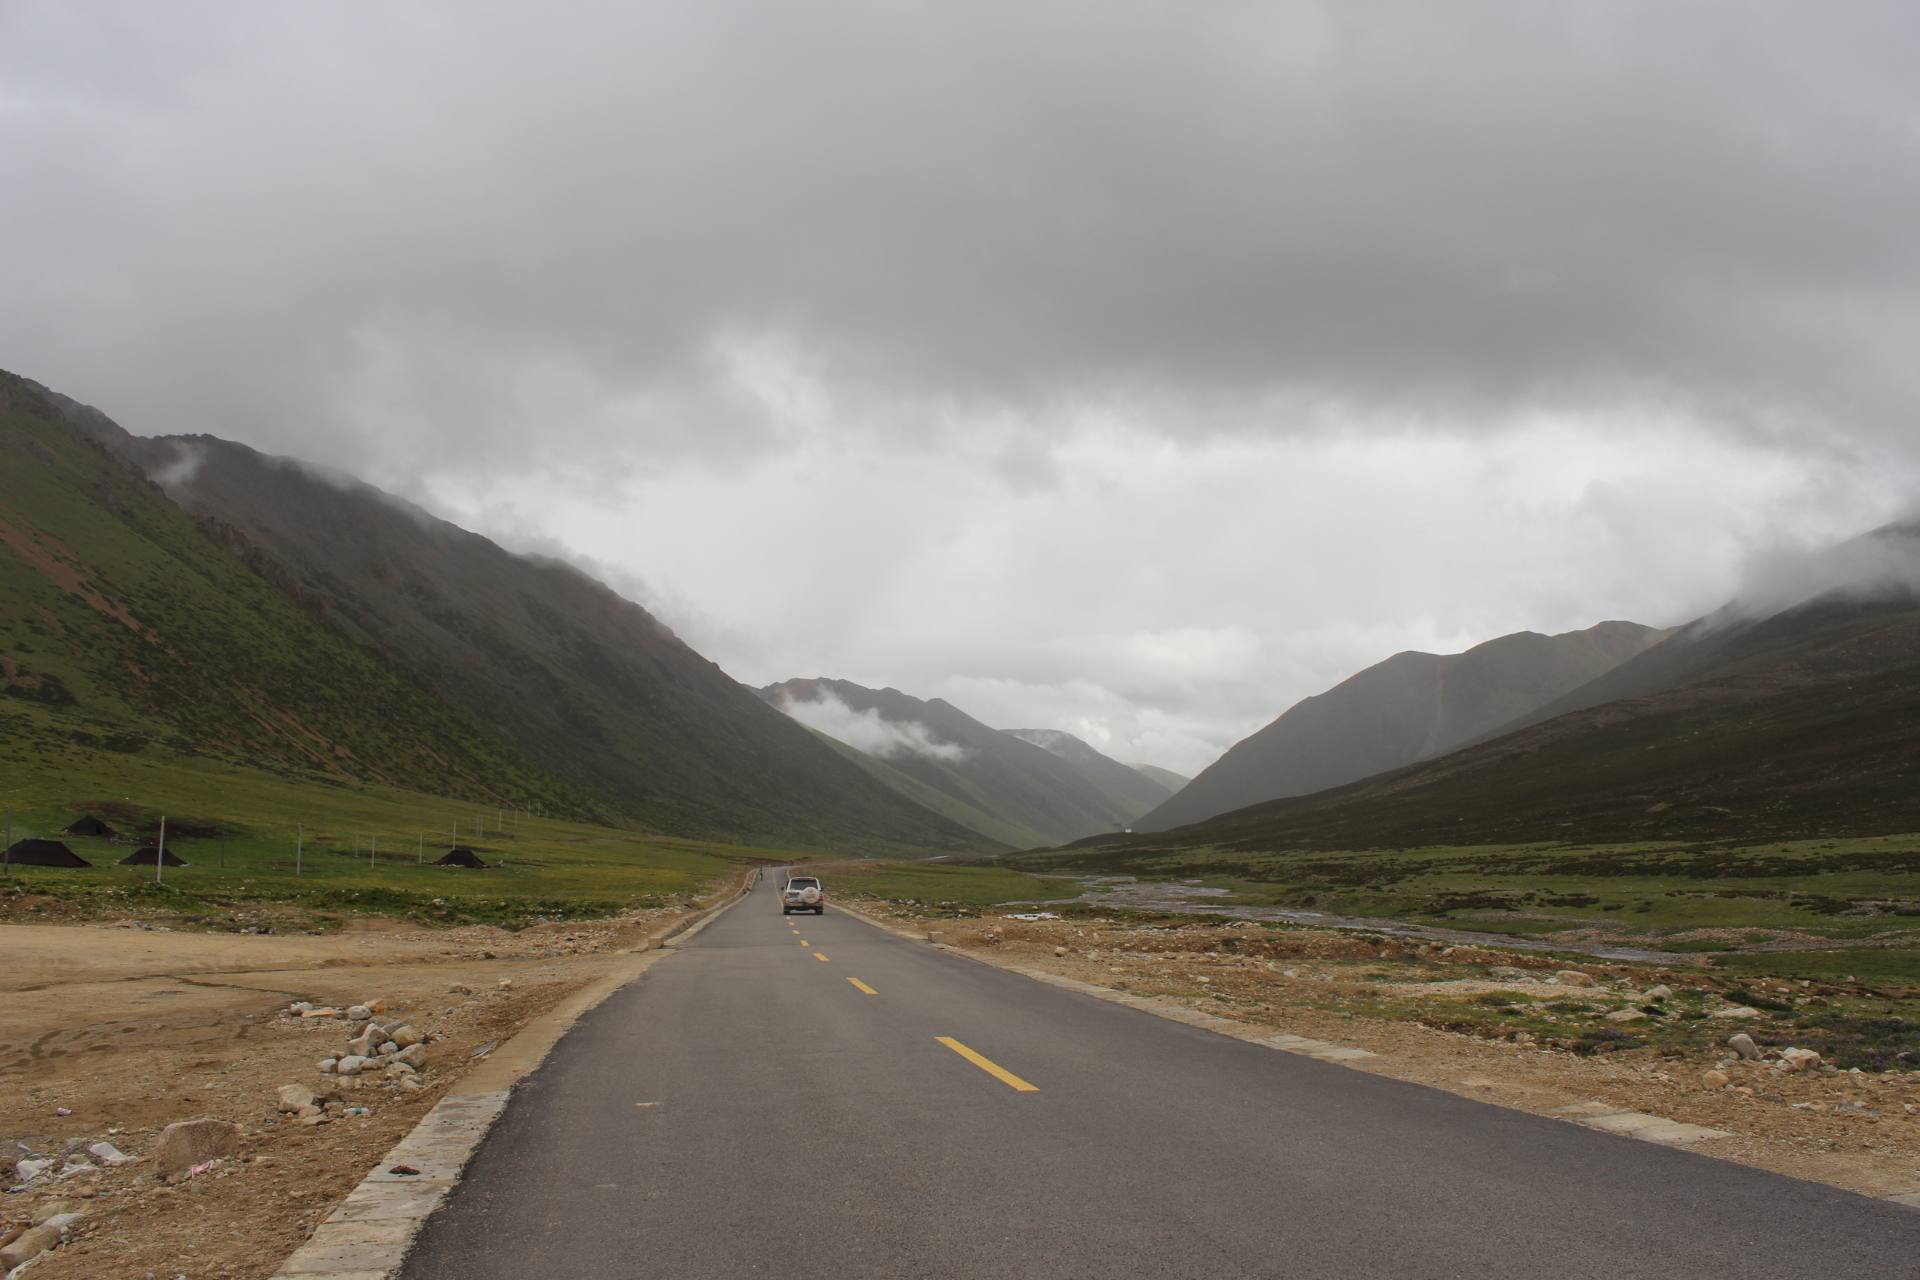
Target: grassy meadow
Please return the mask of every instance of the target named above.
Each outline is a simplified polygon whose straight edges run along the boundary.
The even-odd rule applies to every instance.
[[[657,836],[585,823],[545,819],[382,786],[304,783],[215,761],[130,754],[65,751],[43,757],[13,753],[0,761],[0,804],[9,814],[14,837],[58,838],[94,866],[86,869],[0,867],[0,886],[58,899],[66,909],[83,913],[148,908],[195,913],[248,903],[292,903],[324,913],[382,913],[447,923],[589,916],[696,894],[747,862],[794,857],[786,852]],[[163,815],[168,819],[168,849],[192,865],[165,868],[158,885],[154,868],[115,865],[137,846],[151,843]],[[449,846],[457,823],[460,841],[490,865],[483,871],[430,866]],[[99,817],[123,835],[120,841],[61,835],[62,828],[84,813]]]

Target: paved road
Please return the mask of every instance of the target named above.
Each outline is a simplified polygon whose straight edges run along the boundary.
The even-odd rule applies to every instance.
[[[1251,1045],[1049,986],[894,938],[846,915],[781,917],[769,883],[581,1022],[519,1091],[407,1261],[404,1280],[828,1277],[946,1280],[1183,1277],[1401,1278],[1497,1277],[1853,1280],[1920,1275],[1920,1212]]]

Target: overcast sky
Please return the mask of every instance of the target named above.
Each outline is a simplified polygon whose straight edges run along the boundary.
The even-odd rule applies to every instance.
[[[1449,651],[1513,630],[1563,631],[1614,616],[1670,624],[1719,604],[1750,567],[1913,510],[1920,471],[1920,9],[1909,3],[1126,3],[256,4],[0,0],[0,364],[100,407],[138,434],[203,430],[356,472],[512,546],[560,553],[604,574],[744,681],[827,675],[946,698],[996,726],[1068,728],[1117,756],[1192,771],[1294,701],[1404,647]]]

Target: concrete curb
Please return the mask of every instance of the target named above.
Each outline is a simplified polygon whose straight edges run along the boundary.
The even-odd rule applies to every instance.
[[[444,1096],[328,1216],[301,1247],[281,1263],[272,1280],[385,1280],[398,1270],[421,1226],[458,1182],[461,1171],[506,1106],[515,1084],[542,1062],[578,1019],[664,958],[663,948],[684,942],[750,893],[750,878],[717,902],[647,937],[638,948],[618,953],[609,971],[532,1021],[466,1073],[455,1092]],[[400,1164],[419,1170],[418,1174],[397,1174],[389,1171]]]

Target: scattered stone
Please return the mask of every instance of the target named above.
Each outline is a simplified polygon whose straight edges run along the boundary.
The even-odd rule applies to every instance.
[[[421,1171],[416,1167],[406,1164],[396,1164],[388,1169],[388,1173],[399,1176],[418,1176]]]
[[[1622,1023],[1632,1022],[1646,1019],[1649,1015],[1641,1010],[1629,1008],[1615,1011],[1604,1016],[1606,1021]]]
[[[404,1090],[413,1091],[421,1089],[424,1087],[421,1081],[415,1076],[410,1075],[400,1079],[400,1087]]]
[[[1735,1006],[1728,1008],[1716,1010],[1709,1015],[1713,1018],[1720,1019],[1757,1019],[1763,1016],[1759,1010],[1746,1006]]]
[[[302,1117],[299,1122],[304,1126],[315,1127],[329,1123],[331,1119],[324,1111],[316,1114]]]
[[[379,1045],[378,1056],[383,1057],[389,1057],[399,1052],[400,1046],[393,1041],[389,1040],[383,1042]]]
[[[368,1019],[373,1015],[366,1005],[355,1005],[348,1008],[346,1015],[349,1020],[356,1021],[363,1021]]]
[[[1563,970],[1555,973],[1554,978],[1562,985],[1587,988],[1596,987],[1599,983],[1590,975],[1580,971],[1568,970]]]
[[[23,1183],[28,1183],[54,1167],[55,1163],[54,1159],[21,1159],[14,1164],[14,1175]]]
[[[1645,999],[1651,1002],[1665,1001],[1671,998],[1673,994],[1672,989],[1665,984],[1659,984],[1649,989],[1645,994]]]
[[[299,1012],[299,1016],[304,1019],[325,1018],[330,1019],[339,1017],[339,1010],[330,1007],[310,1007]]]
[[[1064,946],[1056,946],[1054,949],[1054,955],[1057,957],[1064,957],[1068,955],[1068,948]]]
[[[427,1046],[421,1043],[417,1043],[397,1052],[395,1060],[417,1070],[425,1069],[428,1059],[428,1053]]]
[[[498,981],[497,985],[497,989],[504,992],[513,990],[513,980],[503,978]]]
[[[452,985],[448,988],[448,994],[461,995],[469,995],[473,994],[472,988],[464,984],[457,983]]]
[[[136,1158],[119,1151],[113,1144],[105,1141],[99,1141],[87,1148],[89,1154],[106,1166],[119,1166],[135,1162]]]
[[[383,999],[374,999],[365,1002],[365,1006],[371,1014],[378,1015],[384,1013],[387,1007],[387,1002]]]
[[[1781,1056],[1782,1067],[1789,1072],[1800,1072],[1821,1065],[1821,1055],[1815,1051],[1798,1047],[1786,1049]]]
[[[0,1267],[10,1269],[21,1265],[55,1247],[60,1243],[61,1233],[58,1229],[48,1226],[36,1226],[22,1233],[11,1243],[0,1249]]]
[[[302,1084],[295,1083],[279,1086],[277,1093],[277,1108],[280,1114],[299,1114],[316,1105],[316,1097],[313,1090]]]
[[[329,1057],[320,1061],[318,1065],[318,1070],[322,1073],[332,1073],[337,1069],[338,1059],[333,1057]]]
[[[1743,1059],[1750,1061],[1757,1061],[1763,1056],[1762,1051],[1754,1040],[1745,1033],[1736,1033],[1727,1040],[1727,1046],[1732,1049]]]
[[[204,1117],[171,1123],[162,1132],[154,1151],[155,1170],[162,1178],[171,1178],[216,1158],[238,1155],[240,1132],[236,1124],[215,1118]]]
[[[350,1054],[339,1059],[335,1066],[335,1073],[342,1076],[356,1076],[369,1065],[369,1060],[364,1056],[356,1054]]]
[[[403,1049],[420,1042],[425,1038],[408,1024],[403,1024],[389,1031],[389,1040],[399,1048]]]
[[[1702,1078],[1703,1082],[1712,1088],[1720,1088],[1730,1084],[1730,1078],[1724,1071],[1713,1069],[1703,1073]]]
[[[300,1001],[295,1001],[290,1006],[290,1012],[296,1015],[302,1015],[314,1008],[310,1002]]]

